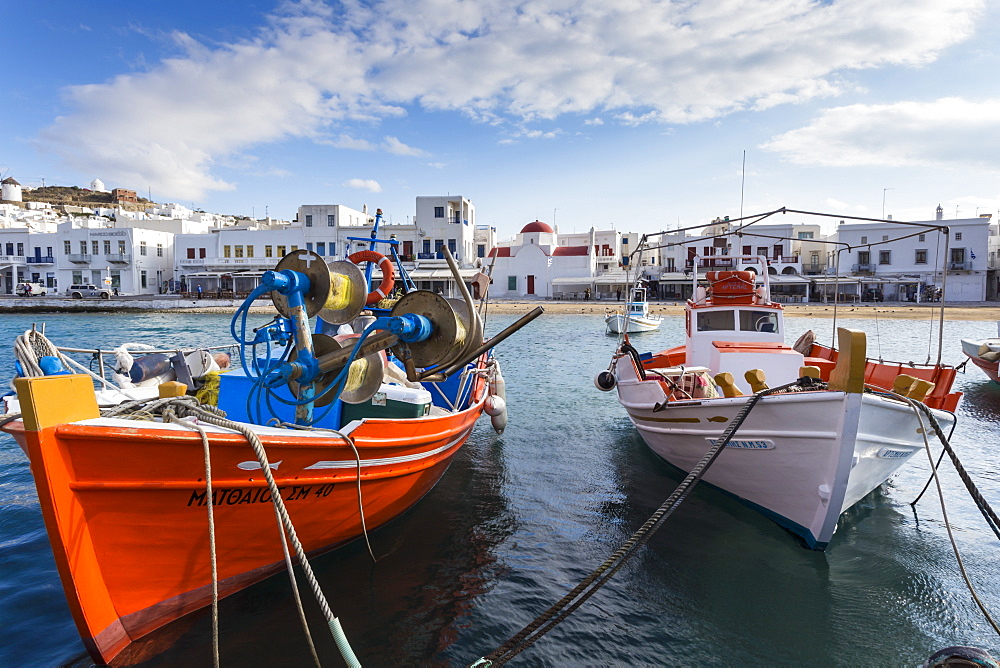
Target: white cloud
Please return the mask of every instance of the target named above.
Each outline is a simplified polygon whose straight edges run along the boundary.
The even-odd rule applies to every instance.
[[[374,193],[382,192],[382,187],[376,180],[370,179],[362,179],[354,178],[346,181],[341,184],[345,187],[364,190],[367,190]]]
[[[382,146],[385,150],[392,154],[404,156],[413,156],[422,157],[428,154],[420,149],[408,146],[395,137],[385,136]]]
[[[341,134],[336,140],[325,140],[321,142],[339,148],[356,150],[371,151],[376,148],[369,141],[362,139],[357,139],[345,134]]]
[[[173,37],[179,56],[103,83],[72,87],[65,92],[73,113],[59,118],[41,134],[40,141],[83,172],[99,171],[116,182],[148,184],[172,196],[197,199],[209,190],[233,187],[214,173],[223,158],[261,144],[295,137],[322,142],[329,131],[342,132],[346,147],[369,150],[361,140],[345,141],[354,125],[404,115],[408,106],[463,113],[476,122],[495,124],[555,118],[563,114],[607,114],[628,125],[649,122],[682,123],[716,118],[740,109],[758,109],[836,95],[853,85],[843,79],[849,71],[896,65],[916,66],[932,61],[942,50],[971,36],[983,0],[836,0],[694,0],[687,2],[576,0],[489,0],[455,3],[438,0],[390,0],[330,5],[320,0],[285,1],[255,38],[230,44],[202,44],[182,32]],[[397,138],[387,138],[381,149],[425,155]]]
[[[944,98],[930,102],[909,101],[878,105],[850,105],[826,110],[809,125],[778,135],[761,147],[781,154],[795,164],[831,166],[907,166],[940,167],[972,166],[1000,171],[1000,118],[994,112],[1000,100],[971,100],[959,98]]]

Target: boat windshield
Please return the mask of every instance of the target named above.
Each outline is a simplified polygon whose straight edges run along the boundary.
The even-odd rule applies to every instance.
[[[777,314],[772,311],[754,310],[742,310],[739,312],[740,320],[740,331],[750,331],[776,333],[778,327]]]
[[[735,316],[733,310],[727,310],[723,311],[716,311],[702,312],[697,314],[697,331],[731,331],[735,330]]]

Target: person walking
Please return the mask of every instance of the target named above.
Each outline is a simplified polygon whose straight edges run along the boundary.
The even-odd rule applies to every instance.
[[[201,283],[200,285],[199,283],[196,288],[197,295],[197,299],[201,300],[203,291]]]

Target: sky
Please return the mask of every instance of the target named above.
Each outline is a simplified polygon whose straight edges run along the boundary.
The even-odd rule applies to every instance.
[[[154,199],[219,213],[292,219],[301,203],[382,208],[391,223],[409,222],[418,196],[461,195],[474,202],[479,224],[492,224],[504,240],[537,218],[565,232],[605,229],[650,233],[784,207],[850,216],[928,221],[940,203],[946,219],[1000,212],[1000,5],[979,0],[660,0],[388,0],[381,2],[226,0],[146,0],[140,2],[48,0],[5,4],[0,177],[12,176],[23,185],[89,185],[94,178]]]

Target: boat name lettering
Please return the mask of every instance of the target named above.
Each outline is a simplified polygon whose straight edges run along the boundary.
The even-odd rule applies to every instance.
[[[903,458],[907,457],[912,454],[913,451],[903,451],[884,448],[878,453],[878,457],[885,458]]]
[[[269,503],[273,500],[270,491],[267,487],[253,488],[217,489],[212,492],[212,504],[216,506],[262,503]],[[286,502],[296,501],[308,498],[311,494],[315,497],[327,497],[335,487],[335,482],[322,485],[305,485],[279,486],[282,497]],[[206,506],[207,494],[205,490],[193,490],[186,506]]]
[[[752,449],[757,450],[768,449],[772,449],[775,447],[773,442],[769,440],[730,440],[725,447],[737,449]]]

